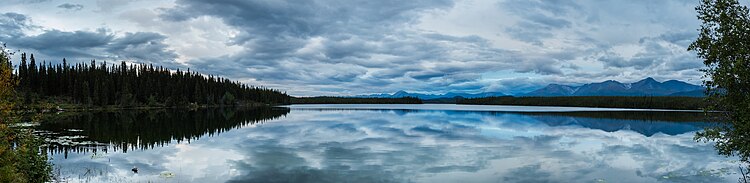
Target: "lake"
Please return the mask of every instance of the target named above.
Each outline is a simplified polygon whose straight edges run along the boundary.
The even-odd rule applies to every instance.
[[[710,143],[700,143],[693,140],[694,133],[709,125],[700,112],[548,107],[502,106],[471,106],[436,104],[410,105],[295,105],[271,108],[132,111],[57,114],[34,126],[38,134],[45,136],[57,176],[71,182],[382,182],[738,182],[738,158],[718,156]]]

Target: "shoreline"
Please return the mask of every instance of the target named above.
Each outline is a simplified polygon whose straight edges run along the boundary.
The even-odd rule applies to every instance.
[[[615,112],[619,111],[626,112],[689,112],[693,113],[707,112],[703,110],[665,109],[628,108],[616,108],[594,107],[560,106],[541,106],[519,105],[500,105],[478,104],[290,104],[288,105],[277,106],[280,107],[287,107],[291,109],[331,109],[374,110],[439,110],[462,111],[476,111],[499,112]],[[719,112],[721,111],[708,111],[712,113]],[[417,107],[414,106],[427,106],[423,108]]]
[[[198,105],[176,106],[134,106],[126,107],[113,105],[107,106],[82,106],[75,104],[67,104],[53,105],[56,107],[39,107],[37,106],[33,107],[15,108],[12,110],[18,112],[43,113],[66,112],[77,112],[100,111],[108,111],[131,110],[149,110],[172,109],[201,109],[212,108],[235,107],[273,107],[285,104],[273,104],[253,103],[248,104],[234,105]],[[67,107],[60,107],[65,106]]]
[[[432,106],[436,105],[453,106],[458,106],[467,109],[455,109],[461,111],[469,111],[475,109],[482,111],[493,111],[484,108],[519,108],[528,107],[554,110],[552,112],[566,112],[568,111],[556,111],[562,109],[578,109],[584,111],[643,111],[666,112],[700,112],[719,113],[722,111],[705,111],[702,109],[675,109],[653,108],[606,107],[590,106],[542,105],[512,105],[490,104],[471,104],[449,103],[425,103],[421,104],[399,103],[301,103],[279,104],[249,103],[251,104],[231,105],[197,105],[175,106],[135,106],[125,107],[113,105],[107,106],[81,106],[77,104],[67,104],[53,105],[54,107],[45,106],[45,107],[38,106],[18,108],[14,108],[13,111],[27,113],[43,113],[66,112],[108,111],[131,110],[149,110],[172,109],[200,109],[213,108],[236,107],[281,107],[294,108],[293,105],[304,106],[329,105],[321,108],[322,109],[339,109],[339,107],[331,107],[330,105],[335,105],[341,106],[350,105],[373,105],[371,106],[364,106],[354,107],[354,109],[395,109],[393,108],[385,108],[374,105],[409,105]],[[403,108],[408,110],[416,108]],[[498,110],[502,112],[507,110]],[[309,108],[303,107],[298,109]]]

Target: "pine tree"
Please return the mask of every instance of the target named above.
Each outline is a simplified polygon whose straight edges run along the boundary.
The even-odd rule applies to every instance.
[[[165,104],[172,106],[182,106],[192,102],[201,105],[227,104],[232,105],[238,103],[258,103],[277,104],[289,102],[289,96],[282,92],[261,87],[253,87],[229,80],[212,76],[205,76],[189,70],[185,71],[179,69],[174,72],[160,66],[121,63],[109,65],[105,62],[98,65],[94,59],[88,64],[78,63],[74,65],[69,65],[67,59],[63,59],[63,63],[54,65],[46,62],[37,65],[33,53],[30,58],[30,63],[19,66],[19,72],[21,83],[21,89],[42,97],[69,97],[73,102],[91,105],[120,105],[124,106]],[[31,103],[35,97],[26,96]],[[25,52],[21,60],[24,64]]]

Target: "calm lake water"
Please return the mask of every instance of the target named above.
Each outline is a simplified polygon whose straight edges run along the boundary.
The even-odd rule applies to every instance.
[[[633,110],[601,110],[586,108],[495,106],[425,105],[296,105],[274,108],[238,109],[133,111],[86,113],[63,113],[34,127],[48,139],[52,160],[60,177],[72,182],[400,182],[736,182],[739,176],[736,159],[717,155],[711,144],[699,143],[693,140],[694,133],[707,125],[701,113]],[[130,170],[135,167],[139,170],[137,175]]]

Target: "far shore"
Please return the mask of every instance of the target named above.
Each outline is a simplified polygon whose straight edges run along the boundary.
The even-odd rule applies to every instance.
[[[431,103],[427,104],[301,104],[283,105],[277,107],[286,107],[294,109],[341,109],[364,110],[437,110],[460,111],[475,111],[498,112],[695,112],[707,112],[703,110],[660,109],[627,108],[586,107],[556,106],[534,106],[512,105],[488,105],[466,104],[438,104]],[[718,111],[707,111],[710,112],[720,112]]]

